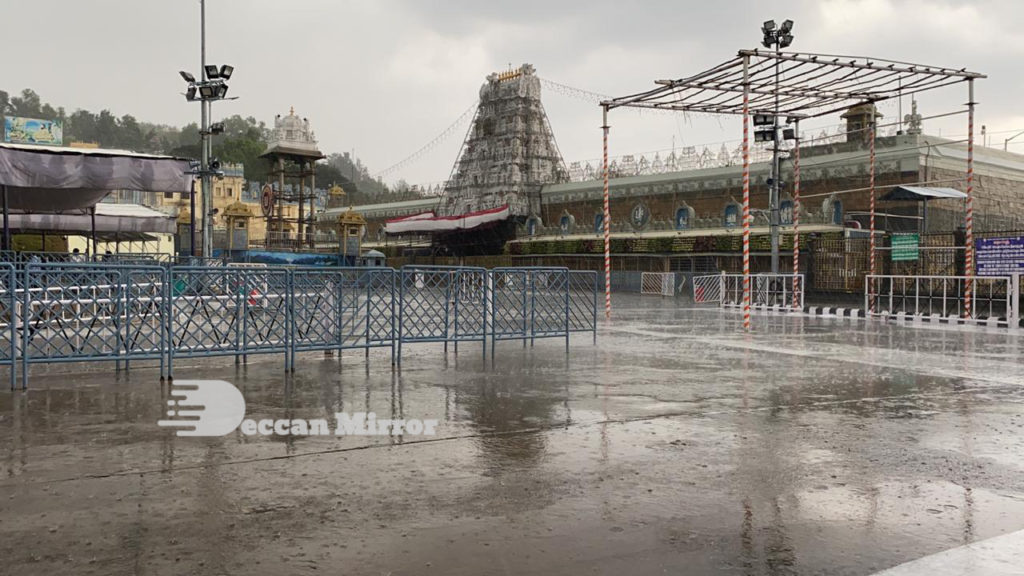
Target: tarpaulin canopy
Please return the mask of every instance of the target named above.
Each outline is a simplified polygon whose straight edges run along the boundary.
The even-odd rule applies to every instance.
[[[7,194],[7,208],[10,212],[37,213],[71,212],[85,213],[112,190],[131,190],[155,192],[190,193],[192,184],[189,160],[180,158],[143,154],[119,150],[87,149],[22,145],[0,143],[0,185],[5,186]]]
[[[936,199],[963,199],[967,198],[966,193],[951,188],[939,187],[929,187],[898,186],[879,199],[886,201],[898,201],[902,200],[913,201],[924,201]]]
[[[439,232],[471,229],[486,224],[506,220],[509,216],[510,212],[508,204],[493,209],[467,213],[454,216],[435,216],[434,212],[427,212],[390,220],[385,223],[385,232],[389,234]]]
[[[95,222],[95,232],[100,233],[152,233],[173,234],[175,230],[175,219],[168,215],[144,206],[133,204],[98,203],[96,207]],[[57,231],[72,233],[88,233],[92,231],[92,217],[88,214],[73,213],[69,214],[46,213],[10,214],[10,228],[17,230],[34,230]]]

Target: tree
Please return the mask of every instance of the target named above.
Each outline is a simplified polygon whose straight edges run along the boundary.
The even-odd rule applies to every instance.
[[[38,117],[42,116],[42,107],[39,95],[30,89],[23,89],[20,97],[17,96],[10,98],[10,115],[26,117]]]

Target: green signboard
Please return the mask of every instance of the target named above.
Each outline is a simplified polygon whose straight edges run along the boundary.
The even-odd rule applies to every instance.
[[[919,258],[919,234],[894,234],[891,238],[891,259],[893,262],[902,261],[917,261]]]

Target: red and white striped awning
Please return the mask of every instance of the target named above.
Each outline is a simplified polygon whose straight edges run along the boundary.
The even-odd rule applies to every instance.
[[[497,208],[451,216],[438,216],[432,211],[389,220],[385,224],[385,232],[389,234],[441,232],[459,230],[467,230],[491,223],[506,220],[511,213],[508,204]]]

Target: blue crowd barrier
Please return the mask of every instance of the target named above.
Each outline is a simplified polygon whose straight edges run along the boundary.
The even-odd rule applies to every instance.
[[[172,377],[175,364],[186,358],[233,356],[238,364],[254,354],[282,354],[286,370],[294,370],[297,352],[357,349],[390,348],[393,365],[401,362],[403,345],[431,342],[450,344],[480,341],[484,359],[488,341],[509,340],[566,337],[567,347],[570,332],[596,331],[597,273],[580,273],[561,268],[507,268],[491,270],[468,267],[407,266],[398,271],[388,268],[302,268],[247,265],[208,266],[140,265],[124,263],[31,263],[0,263],[0,367],[8,367],[12,389],[20,365],[23,388],[27,388],[31,365],[54,363],[112,361],[127,368],[132,360],[158,361],[161,376]]]
[[[395,270],[390,268],[305,268],[292,271],[292,309],[291,318],[292,352],[322,350],[365,349],[367,356],[370,349],[376,347],[390,347],[394,364],[395,360],[396,330],[395,303]]]
[[[17,343],[16,334],[18,318],[17,305],[17,284],[15,265],[3,262],[0,266],[0,365],[8,367],[10,384],[13,390],[16,384],[16,372],[15,368]]]
[[[568,348],[571,329],[571,299],[572,293],[569,269],[561,267],[520,267],[516,268],[496,268],[491,271],[491,299],[490,318],[492,346],[492,355],[498,340],[522,340],[525,346],[527,339],[532,343],[539,338],[564,337]]]
[[[449,343],[453,343],[457,352],[459,342],[478,341],[482,343],[483,354],[486,358],[487,316],[487,270],[483,268],[434,266],[404,266],[399,270],[398,340],[397,361],[401,364],[403,346],[410,343],[431,342],[443,343],[446,351]]]

